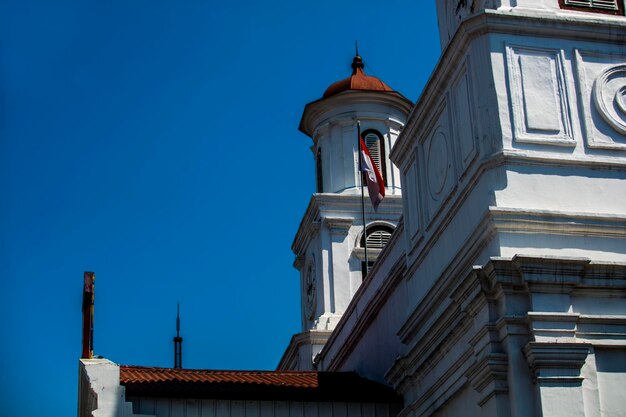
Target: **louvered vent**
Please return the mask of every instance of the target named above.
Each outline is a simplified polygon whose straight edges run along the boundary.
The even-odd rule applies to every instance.
[[[383,249],[388,243],[391,237],[391,233],[385,230],[376,230],[367,235],[367,248]]]
[[[579,7],[594,8],[608,10],[618,10],[618,0],[564,0],[564,4],[567,6],[574,6]]]
[[[364,140],[369,152],[371,157],[379,171],[382,175],[383,170],[381,168],[381,150],[379,137],[374,133],[369,133],[365,136]]]

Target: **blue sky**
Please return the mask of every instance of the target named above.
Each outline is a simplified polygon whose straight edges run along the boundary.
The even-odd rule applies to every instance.
[[[176,302],[181,302],[183,365],[189,368],[244,369],[274,369],[293,333],[300,331],[300,303],[297,272],[292,266],[291,243],[314,187],[311,141],[296,129],[305,103],[318,99],[329,84],[349,75],[356,38],[369,75],[377,76],[415,102],[440,54],[434,1],[374,1],[172,2],[167,1],[51,2],[5,1],[0,4],[0,321],[4,336],[0,348],[0,398],[5,416],[67,416],[76,415],[78,359],[80,355],[82,272],[96,271],[95,353],[121,364],[172,366]]]

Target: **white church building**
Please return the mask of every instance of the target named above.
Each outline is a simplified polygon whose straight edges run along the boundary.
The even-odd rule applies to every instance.
[[[79,416],[344,417],[446,417],[461,416],[626,417],[626,23],[624,0],[436,0],[442,55],[416,105],[382,81],[365,74],[361,57],[355,56],[350,77],[330,85],[320,99],[305,106],[299,129],[311,138],[317,185],[294,239],[295,268],[300,271],[302,332],[293,336],[276,371],[213,371],[120,366],[101,358],[80,360]],[[356,122],[361,126],[362,136],[386,183],[386,196],[376,212],[366,200],[363,226]]]

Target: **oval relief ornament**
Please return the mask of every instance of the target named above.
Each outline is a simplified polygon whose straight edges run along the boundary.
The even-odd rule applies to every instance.
[[[593,100],[598,111],[605,122],[622,135],[626,135],[626,65],[622,64],[608,68],[599,75],[594,82],[593,91]]]
[[[444,189],[447,179],[449,164],[449,157],[447,149],[447,141],[445,136],[442,131],[437,131],[433,136],[431,140],[428,156],[428,160],[427,164],[428,170],[428,183],[430,192],[433,199],[438,199]]]

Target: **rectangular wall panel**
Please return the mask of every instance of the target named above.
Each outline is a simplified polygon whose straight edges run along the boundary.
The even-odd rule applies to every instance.
[[[509,96],[511,109],[513,117],[513,132],[515,141],[521,143],[529,143],[564,146],[575,146],[576,142],[573,137],[571,123],[569,97],[564,72],[564,60],[562,51],[558,49],[549,49],[514,46],[508,45],[507,50],[507,65],[509,84]]]
[[[461,74],[453,85],[452,92],[454,107],[455,127],[454,125],[455,134],[458,139],[458,153],[460,158],[461,168],[461,177],[467,169],[476,155],[476,130],[474,121],[475,120],[475,107],[469,77],[469,62],[461,69]]]

